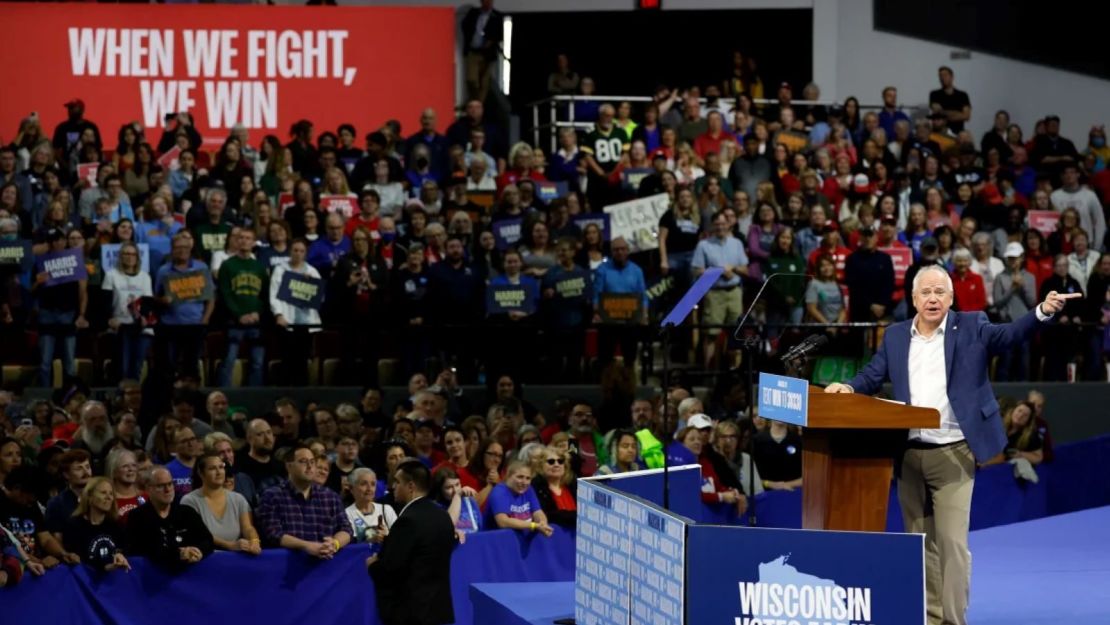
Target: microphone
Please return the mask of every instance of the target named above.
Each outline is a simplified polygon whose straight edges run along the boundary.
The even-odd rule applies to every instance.
[[[811,335],[792,348],[785,354],[781,356],[780,360],[785,363],[789,363],[801,359],[803,359],[814,353],[829,342],[828,336],[822,333]]]
[[[734,332],[733,339],[750,347],[758,344],[761,339],[756,337],[754,343],[748,344],[745,339],[741,337],[741,330],[743,329],[748,318],[758,302],[764,291],[773,279],[782,276],[807,277],[814,277],[810,274],[804,273],[792,273],[780,272],[767,276],[753,300],[739,322]]]

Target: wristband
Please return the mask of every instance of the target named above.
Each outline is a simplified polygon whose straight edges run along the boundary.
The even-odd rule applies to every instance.
[[[537,527],[537,523],[533,521],[531,522],[530,523],[530,530],[534,532],[536,531]]]
[[[254,539],[250,539],[249,543],[250,542],[252,544],[260,544],[260,539],[256,538]]]
[[[340,541],[337,539],[333,538],[333,540],[334,546],[336,551],[340,550],[341,546],[340,545]]]

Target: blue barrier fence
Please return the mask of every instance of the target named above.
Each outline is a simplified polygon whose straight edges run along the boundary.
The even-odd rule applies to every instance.
[[[364,569],[366,549],[356,546],[343,549],[333,561],[322,562],[282,550],[268,550],[256,558],[232,553],[218,553],[182,573],[174,576],[136,557],[133,571],[99,574],[86,567],[58,567],[39,579],[28,575],[16,588],[0,589],[0,621],[7,623],[71,623],[94,622],[118,625],[196,625],[242,624],[245,619],[270,625],[301,625],[305,622],[379,624],[372,585]],[[973,530],[1110,504],[1110,435],[1057,447],[1055,462],[1038,467],[1039,484],[1017,482],[1009,465],[988,467],[977,474],[972,510]],[[472,625],[472,608],[468,592],[471,583],[574,581],[575,534],[558,529],[550,539],[503,530],[473,534],[456,552],[452,561],[452,585],[457,624]],[[800,527],[801,492],[769,492],[759,497],[759,524],[766,527]],[[896,495],[892,490],[888,526],[889,530],[902,530]],[[716,523],[736,521],[705,505],[701,522]],[[662,489],[654,477],[641,495],[655,501]],[[671,501],[683,505],[687,498],[679,497]]]
[[[1037,467],[1039,480],[1037,484],[1015,479],[1012,466],[1007,464],[990,466],[977,471],[971,513],[971,529],[975,530],[1036,519],[1057,514],[1110,505],[1110,435],[1088,440],[1057,446],[1054,461]],[[764,527],[801,528],[801,491],[767,491],[756,498],[758,525]],[[701,522],[735,524],[739,522],[733,510],[724,507],[704,505]],[[898,502],[895,482],[891,488],[888,510],[887,531],[902,532],[904,527]]]
[[[364,545],[342,549],[333,561],[319,561],[280,549],[267,550],[257,557],[220,551],[178,575],[170,574],[138,557],[132,560],[132,572],[97,573],[85,566],[59,566],[40,578],[28,576],[15,588],[0,590],[0,623],[99,623],[115,625],[212,625],[336,623],[379,625],[373,586],[363,566],[368,553]],[[452,560],[452,591],[457,625],[472,625],[472,607],[468,590],[472,583],[574,581],[575,534],[557,528],[551,539],[502,529],[471,535],[465,544],[459,547]]]

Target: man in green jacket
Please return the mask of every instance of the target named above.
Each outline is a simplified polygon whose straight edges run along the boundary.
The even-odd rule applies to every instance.
[[[227,315],[227,353],[220,370],[217,383],[222,387],[230,386],[235,363],[237,359],[241,343],[249,341],[250,349],[249,372],[246,379],[246,386],[260,386],[263,382],[263,371],[265,352],[260,324],[268,292],[268,276],[264,265],[252,255],[256,236],[252,230],[243,227],[236,234],[236,253],[221,264],[218,275],[220,299],[224,304]]]

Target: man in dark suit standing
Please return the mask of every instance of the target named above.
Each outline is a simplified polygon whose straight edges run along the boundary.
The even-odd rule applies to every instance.
[[[480,6],[471,8],[464,17],[462,24],[463,43],[465,52],[466,79],[468,99],[485,103],[489,91],[493,65],[497,60],[500,52],[503,36],[503,14],[493,9],[493,0],[480,0]]]
[[[396,506],[400,511],[383,544],[381,553],[367,559],[368,571],[375,584],[379,614],[385,625],[440,625],[455,622],[450,585],[450,560],[456,544],[454,526],[447,512],[438,506],[428,495],[431,484],[430,471],[418,460],[408,460],[401,463],[390,478]]]
[[[971,561],[968,545],[971,500],[976,467],[1001,453],[1008,442],[987,370],[992,354],[1007,353],[1012,347],[1028,339],[1041,324],[1063,309],[1068,299],[1082,295],[1049,292],[1045,300],[1023,317],[1008,324],[990,324],[984,312],[952,312],[953,286],[948,272],[938,264],[922,267],[913,280],[912,297],[917,314],[914,319],[890,325],[874,358],[848,384],[830,383],[825,392],[874,394],[886,380],[892,382],[894,398],[909,405],[936,408],[942,417],[939,429],[911,429],[899,464],[898,494],[907,533],[925,533],[928,625],[966,625]]]

